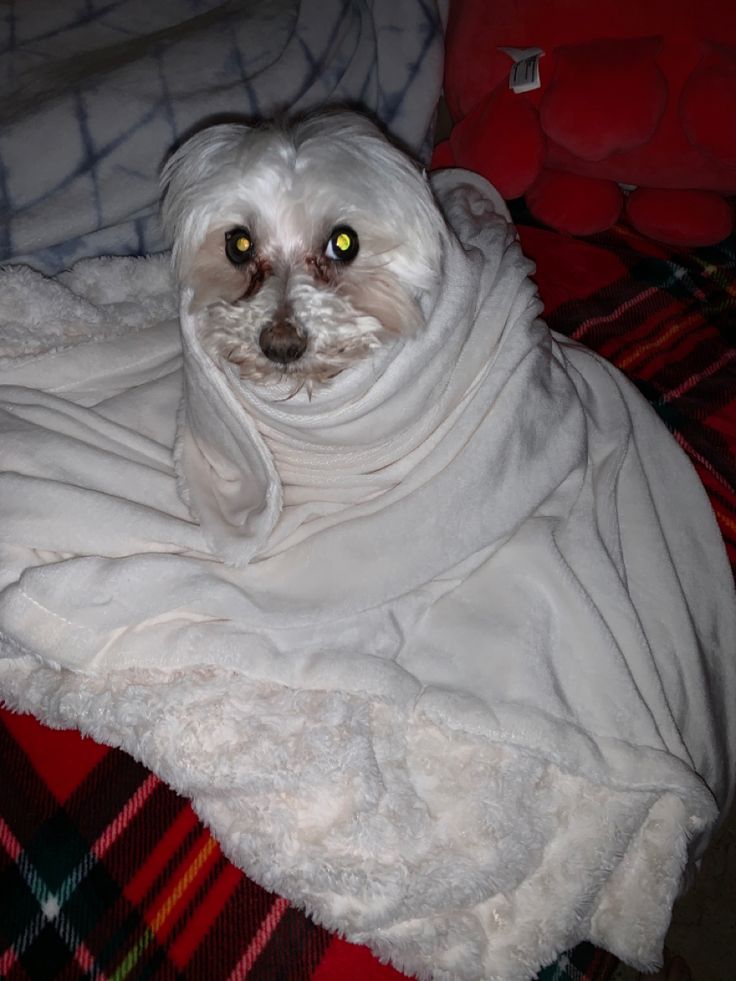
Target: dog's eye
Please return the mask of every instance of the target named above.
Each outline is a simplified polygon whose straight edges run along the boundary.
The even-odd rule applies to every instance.
[[[351,227],[344,225],[340,225],[333,229],[329,239],[325,248],[325,253],[326,257],[332,260],[343,262],[353,260],[359,251],[359,243],[357,234]]]
[[[243,264],[253,256],[254,248],[254,244],[250,233],[245,227],[237,227],[225,233],[225,251],[228,259],[235,265]]]

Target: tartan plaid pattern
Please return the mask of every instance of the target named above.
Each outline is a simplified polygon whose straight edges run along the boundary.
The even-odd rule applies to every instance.
[[[99,746],[73,732],[52,732],[29,718],[0,711],[0,977],[20,981],[87,977],[120,981],[130,978],[285,981],[400,981],[402,974],[378,963],[366,949],[349,945],[316,925],[282,899],[263,890],[231,865],[186,802],[124,753]],[[550,326],[595,348],[632,378],[690,455],[710,495],[732,562],[736,564],[736,361],[734,329],[736,306],[736,239],[678,255],[621,227],[583,243],[536,227],[524,214],[517,216],[524,248],[538,263],[538,278]],[[616,958],[588,944],[582,944],[539,973],[539,981],[609,981],[616,969]]]
[[[282,899],[259,888],[231,865],[186,802],[126,754],[92,745],[74,733],[52,733],[31,719],[2,713],[0,720],[0,785],[3,789],[0,822],[0,976],[12,980],[91,977],[119,981],[126,978],[199,979],[329,979],[318,969],[334,939]],[[365,975],[378,980],[386,970],[375,961],[376,970]],[[35,749],[44,754],[39,773]]]

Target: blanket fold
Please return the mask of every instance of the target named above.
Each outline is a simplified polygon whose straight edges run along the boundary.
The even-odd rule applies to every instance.
[[[630,384],[594,354],[549,332],[502,200],[480,177],[446,171],[433,182],[452,229],[436,294],[425,298],[426,329],[396,341],[310,396],[279,383],[249,385],[204,355],[185,294],[178,333],[167,272],[158,260],[91,262],[48,290],[38,276],[35,346],[18,357],[18,320],[2,325],[7,355],[0,363],[0,638],[0,693],[7,704],[127,749],[191,799],[230,857],[258,881],[308,909],[316,919],[423,977],[522,981],[578,940],[589,938],[643,969],[657,964],[670,911],[688,863],[698,858],[733,792],[736,611],[724,549],[704,492],[683,453]],[[64,347],[53,324],[77,310],[89,320]],[[145,283],[136,330],[128,329],[143,269]],[[18,290],[18,272],[7,271],[0,288]]]

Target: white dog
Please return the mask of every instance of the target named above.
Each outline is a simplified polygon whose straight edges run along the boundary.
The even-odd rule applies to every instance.
[[[290,125],[216,125],[187,140],[171,158],[163,171],[164,221],[173,240],[173,258],[180,284],[192,291],[192,308],[200,314],[202,343],[213,358],[234,362],[243,378],[260,382],[292,375],[297,386],[324,383],[394,335],[422,327],[420,297],[435,284],[441,267],[442,238],[449,233],[422,172],[415,163],[389,143],[372,123],[355,113],[337,112],[310,116]]]

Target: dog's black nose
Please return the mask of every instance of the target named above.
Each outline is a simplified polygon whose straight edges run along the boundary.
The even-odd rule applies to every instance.
[[[307,338],[291,323],[285,320],[279,320],[261,330],[259,338],[259,344],[265,356],[271,361],[285,365],[301,358],[307,348]]]

